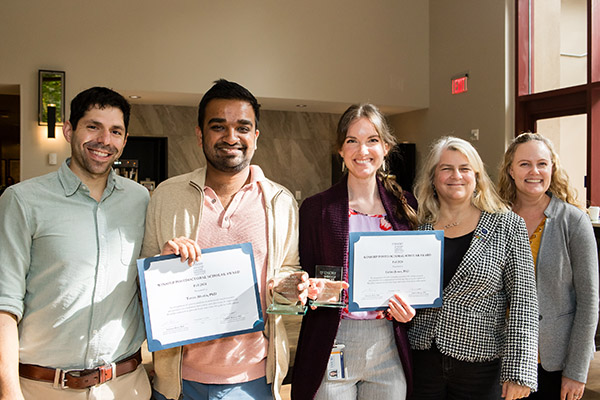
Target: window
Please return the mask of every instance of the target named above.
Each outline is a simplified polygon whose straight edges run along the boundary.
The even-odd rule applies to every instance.
[[[595,205],[600,205],[600,0],[516,0],[516,134],[526,131],[540,132],[553,140],[560,154],[561,160],[585,159],[585,188],[583,187],[581,173],[584,164],[568,161],[565,165],[574,186],[579,189],[579,199]]]

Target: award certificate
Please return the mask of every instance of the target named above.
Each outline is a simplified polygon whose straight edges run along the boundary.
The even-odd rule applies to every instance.
[[[442,301],[443,263],[443,231],[386,231],[384,232],[351,232],[349,243],[349,311],[385,310],[394,294],[398,294],[409,304],[415,308],[441,307]]]
[[[236,245],[206,249],[202,249],[201,260],[190,266],[175,255],[152,257],[138,260],[138,270],[149,351],[154,351],[208,340],[264,330],[264,323],[251,243],[244,243]]]

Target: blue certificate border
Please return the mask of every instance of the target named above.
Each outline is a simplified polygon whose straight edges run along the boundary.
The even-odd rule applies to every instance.
[[[382,307],[372,307],[368,308],[362,307],[354,301],[354,262],[355,244],[364,236],[405,236],[410,235],[414,236],[419,235],[433,235],[440,243],[441,248],[440,255],[440,282],[443,282],[444,237],[444,231],[440,230],[435,230],[431,231],[392,231],[370,232],[350,232],[349,237],[349,256],[348,279],[349,287],[348,291],[349,297],[349,306],[348,308],[350,312],[361,311],[371,311],[386,310],[388,306]],[[416,309],[423,308],[442,307],[442,299],[443,285],[440,284],[439,296],[430,304],[412,304],[412,307]]]
[[[248,254],[250,258],[254,283],[255,294],[258,319],[254,323],[252,328],[220,334],[201,337],[178,342],[166,343],[162,343],[154,338],[152,331],[152,326],[149,313],[145,276],[145,271],[150,268],[153,262],[176,258],[180,257],[176,255],[170,255],[151,257],[137,260],[137,265],[143,309],[148,348],[151,352],[189,344],[248,333],[262,331],[264,330],[264,321],[260,301],[260,297],[252,246],[250,242],[239,244],[203,249],[201,253],[205,254],[236,249],[241,249],[243,253]]]

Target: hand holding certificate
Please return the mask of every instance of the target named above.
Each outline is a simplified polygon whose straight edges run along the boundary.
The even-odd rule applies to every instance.
[[[175,255],[161,256],[138,260],[138,267],[149,351],[154,351],[177,346],[229,336],[264,330],[264,325],[251,243],[202,250],[202,258],[190,266]]]
[[[386,310],[390,301],[397,293],[414,308],[441,307],[442,293],[443,231],[388,231],[384,232],[350,232],[349,288],[349,311]]]

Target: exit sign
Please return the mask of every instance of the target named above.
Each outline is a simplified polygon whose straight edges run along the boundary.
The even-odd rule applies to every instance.
[[[467,92],[467,84],[468,76],[463,76],[456,78],[452,79],[452,94],[458,94],[462,93]]]

